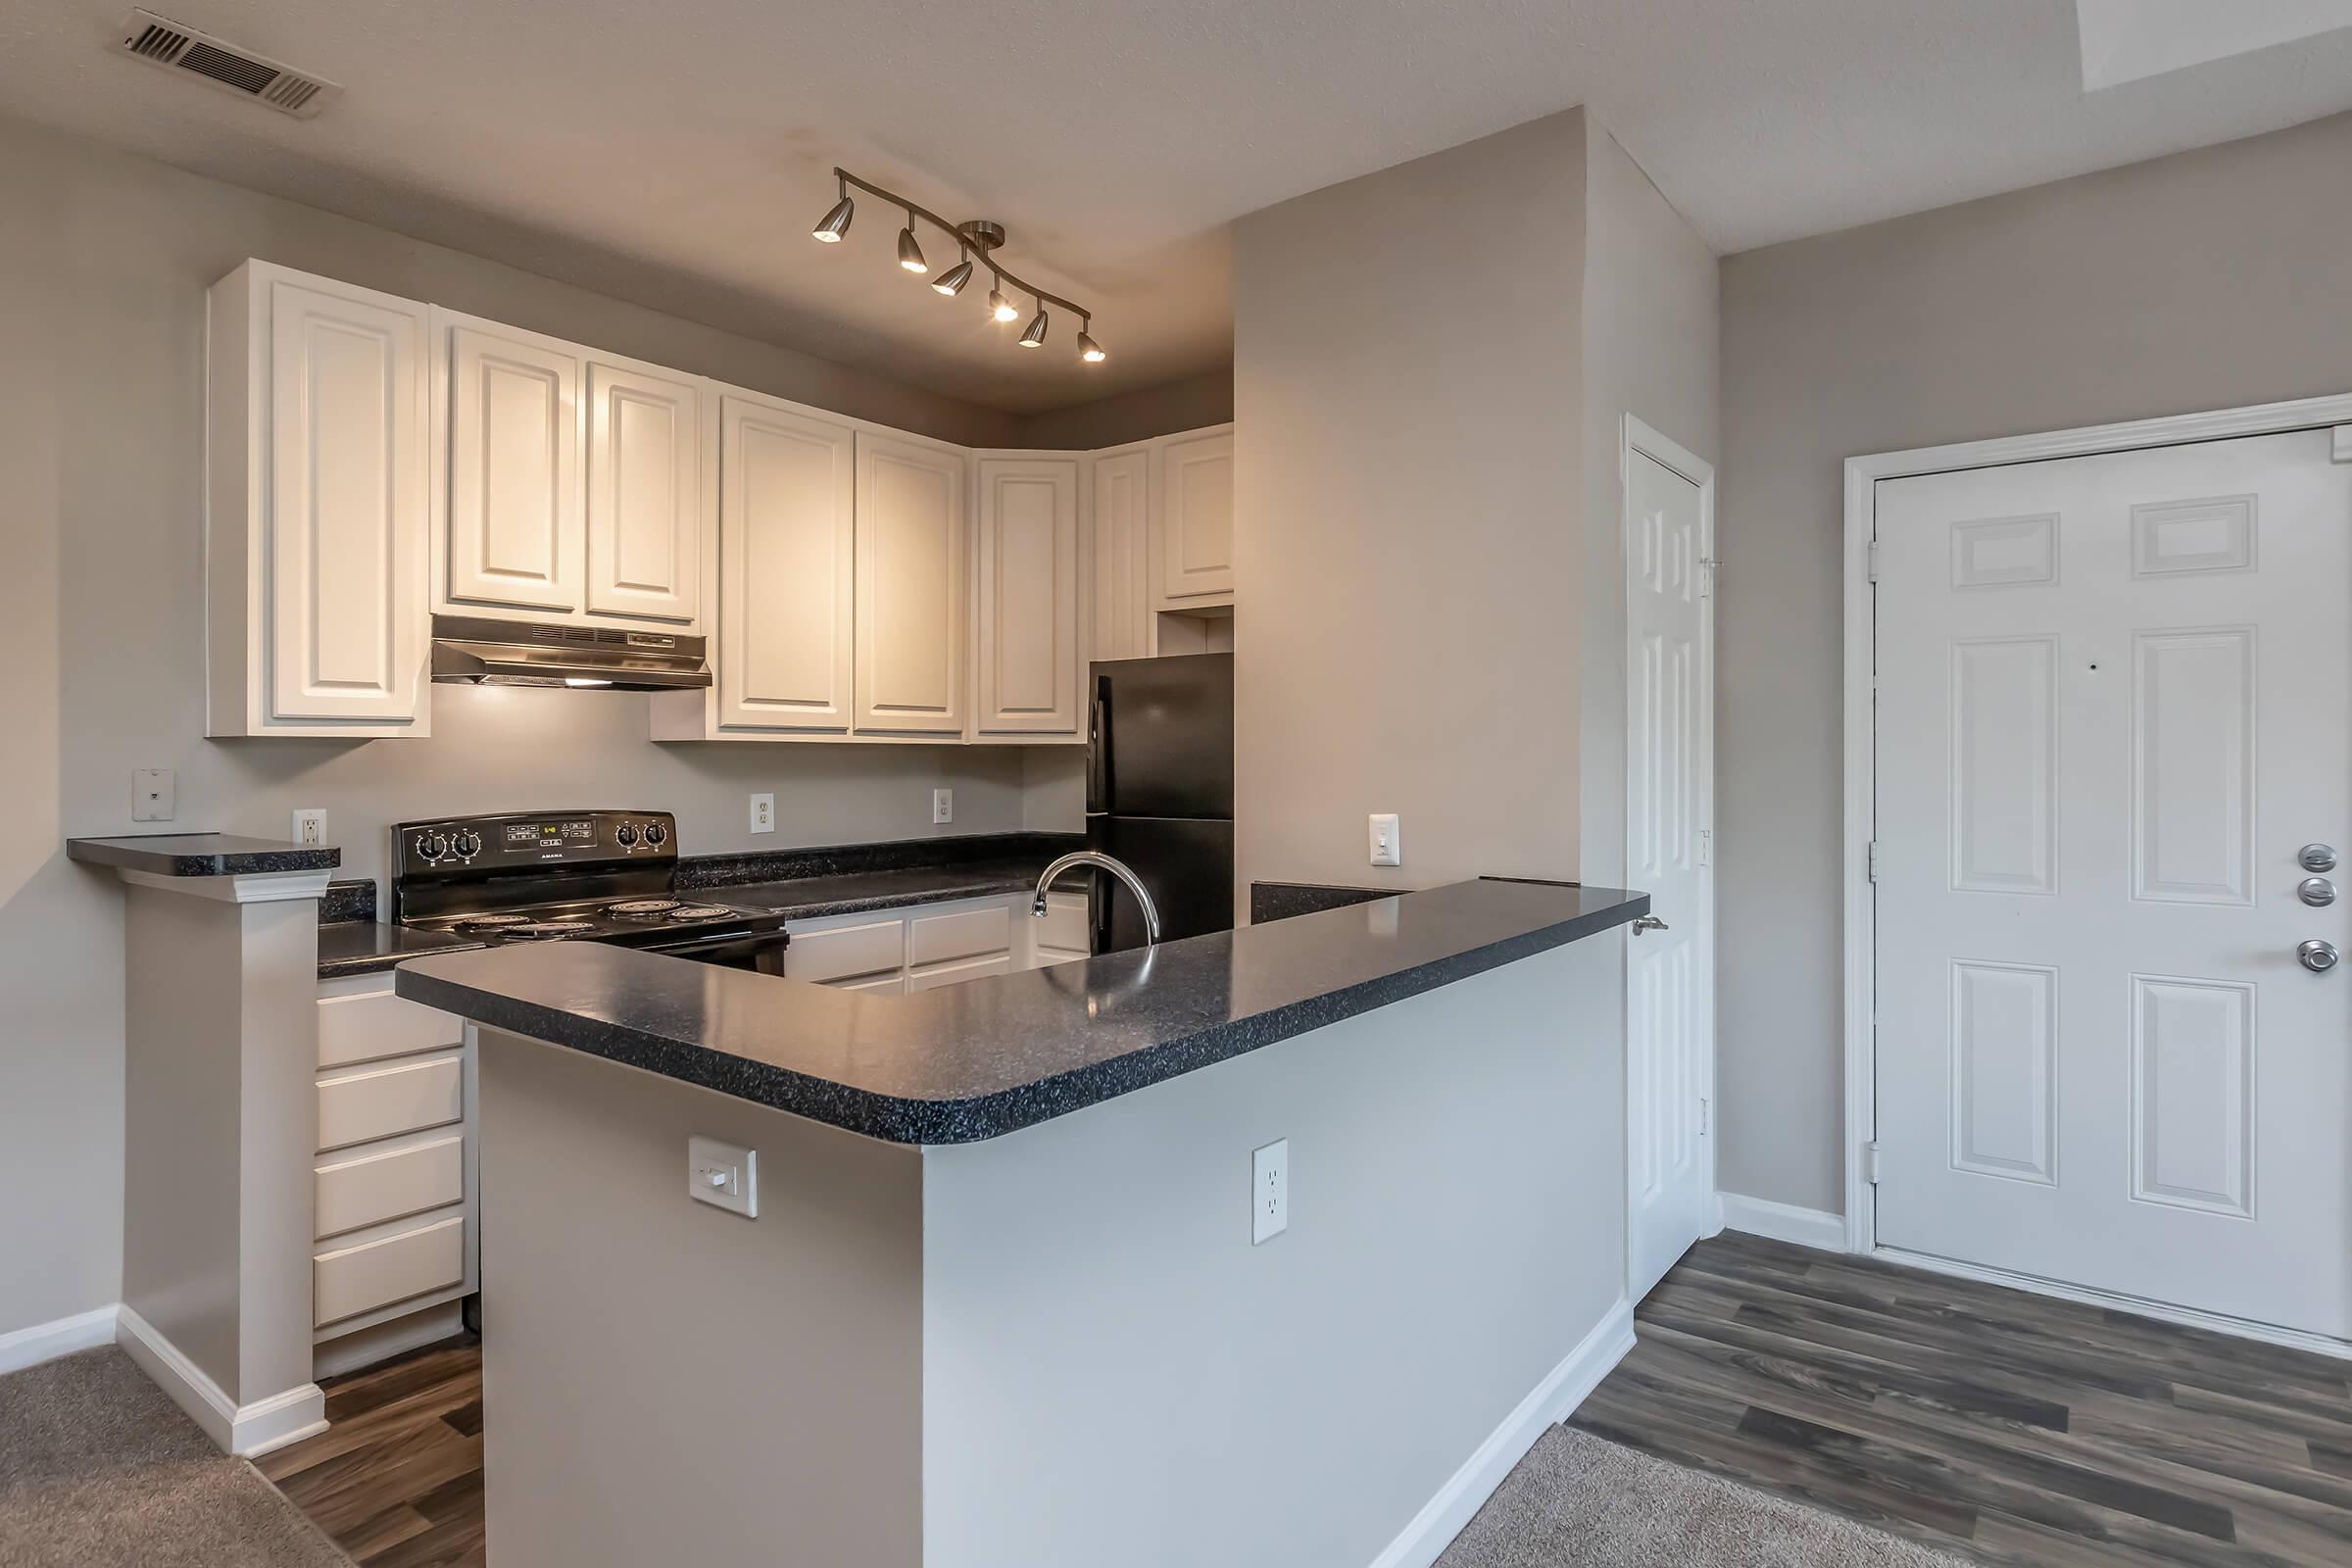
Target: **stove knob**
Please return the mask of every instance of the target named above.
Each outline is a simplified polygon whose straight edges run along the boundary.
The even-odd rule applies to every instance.
[[[462,858],[470,858],[479,854],[482,847],[479,835],[467,829],[458,834],[455,840],[455,852]]]
[[[615,838],[618,844],[625,849],[632,847],[638,842],[639,835],[637,827],[631,823],[623,822],[615,829]]]
[[[436,831],[427,834],[419,841],[418,849],[423,858],[429,861],[438,860],[448,854],[449,844],[442,834]]]
[[[644,841],[649,847],[660,848],[668,838],[668,830],[660,821],[646,824],[644,831]]]

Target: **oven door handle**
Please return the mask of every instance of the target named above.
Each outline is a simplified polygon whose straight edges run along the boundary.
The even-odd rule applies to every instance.
[[[642,951],[676,956],[703,956],[737,949],[749,954],[781,949],[788,945],[789,937],[784,930],[753,931],[740,928],[650,945]]]

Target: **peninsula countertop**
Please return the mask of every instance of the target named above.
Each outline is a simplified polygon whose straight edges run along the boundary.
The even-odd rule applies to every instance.
[[[859,993],[593,943],[557,943],[449,954],[411,960],[394,972],[397,994],[468,1019],[893,1143],[940,1146],[992,1139],[1630,922],[1649,909],[1647,894],[1552,882],[1485,878],[1123,953],[898,996]]]

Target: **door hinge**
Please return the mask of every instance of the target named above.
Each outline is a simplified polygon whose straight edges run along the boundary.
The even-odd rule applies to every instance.
[[[1881,573],[1881,555],[1879,542],[1874,539],[1869,542],[1867,549],[1868,558],[1867,563],[1868,580],[1873,583],[1879,582]]]
[[[1879,841],[1874,839],[1868,844],[1867,860],[1867,869],[1868,879],[1874,884],[1880,880],[1881,872],[1881,857]]]
[[[1710,557],[1702,557],[1697,559],[1697,564],[1700,569],[1699,582],[1699,590],[1701,597],[1710,597],[1715,583],[1717,570],[1721,564],[1720,558]]]
[[[1870,1184],[1878,1184],[1881,1179],[1881,1145],[1875,1140],[1863,1145],[1863,1166],[1864,1180]]]
[[[1708,1136],[1710,1127],[1710,1102],[1705,1096],[1698,1099],[1699,1117],[1698,1136],[1703,1137]]]
[[[1696,863],[1699,868],[1711,867],[1711,851],[1712,829],[1698,829],[1697,833],[1696,856]]]
[[[2352,463],[2352,424],[2340,424],[2333,427],[2331,433],[2331,457],[2333,462],[2340,464]]]

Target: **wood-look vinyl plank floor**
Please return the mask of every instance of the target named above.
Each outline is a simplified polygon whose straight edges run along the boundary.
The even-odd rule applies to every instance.
[[[1637,1347],[1574,1415],[1571,1424],[1649,1452],[1800,1499],[1989,1564],[2338,1568],[2352,1563],[2352,1370],[2343,1361],[1923,1271],[1728,1233],[1697,1245],[1637,1310]]]

